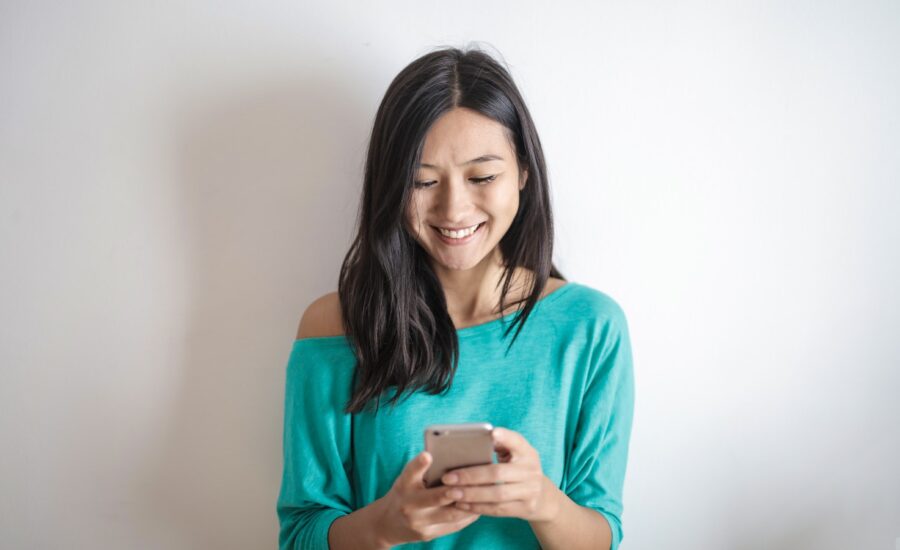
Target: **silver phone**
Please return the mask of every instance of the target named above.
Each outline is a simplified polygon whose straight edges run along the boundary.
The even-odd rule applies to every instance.
[[[433,460],[424,477],[426,487],[433,487],[443,485],[441,479],[444,474],[451,470],[463,467],[493,463],[494,453],[492,434],[493,427],[491,423],[483,422],[429,425],[424,429],[425,450],[432,454]]]

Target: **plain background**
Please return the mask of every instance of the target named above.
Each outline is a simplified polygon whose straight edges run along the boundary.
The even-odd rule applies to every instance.
[[[623,549],[893,549],[900,534],[900,82],[900,5],[896,2],[516,2],[3,2],[0,6],[0,482],[0,545],[4,548],[273,549],[277,535],[275,507],[281,472],[284,369],[302,310],[317,296],[336,289],[337,272],[352,235],[366,143],[377,106],[392,77],[412,60],[438,46],[475,44],[502,56],[526,98],[545,146],[557,225],[555,260],[567,278],[603,290],[623,305],[632,333],[637,387],[635,421],[626,482]]]

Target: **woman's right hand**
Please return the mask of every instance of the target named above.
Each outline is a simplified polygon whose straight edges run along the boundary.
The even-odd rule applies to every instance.
[[[428,451],[424,451],[408,462],[387,493],[380,500],[380,513],[375,528],[376,538],[382,546],[387,547],[412,542],[428,541],[462,529],[479,518],[480,514],[459,510],[452,504],[457,500],[446,495],[454,488],[441,485],[430,488],[425,488],[424,475],[433,460]]]

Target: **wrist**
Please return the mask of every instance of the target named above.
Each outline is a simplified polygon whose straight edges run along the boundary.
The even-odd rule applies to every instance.
[[[369,510],[368,524],[370,528],[366,530],[369,534],[369,547],[378,550],[387,550],[393,547],[387,540],[383,529],[385,525],[384,518],[384,501],[382,497],[374,501],[368,506]]]
[[[536,517],[531,521],[537,523],[549,523],[556,520],[563,505],[563,497],[566,497],[559,488],[545,475],[542,480],[543,486],[542,491],[543,495],[541,508],[537,512]]]

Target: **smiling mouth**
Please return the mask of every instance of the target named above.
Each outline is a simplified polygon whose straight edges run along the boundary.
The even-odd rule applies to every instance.
[[[458,237],[453,237],[442,232],[437,226],[431,226],[439,237],[446,242],[451,243],[463,243],[470,240],[481,231],[486,222],[482,222],[473,227],[476,227],[471,233]]]

